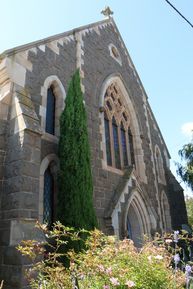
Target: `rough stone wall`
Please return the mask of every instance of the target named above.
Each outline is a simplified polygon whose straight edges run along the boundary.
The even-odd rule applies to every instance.
[[[154,158],[155,160],[155,146],[158,145],[160,149],[160,151],[162,155],[164,172],[165,176],[166,183],[165,184],[158,182],[158,189],[159,197],[161,196],[161,192],[163,191],[165,192],[168,199],[170,209],[171,217],[171,224],[173,229],[179,229],[182,224],[186,224],[188,223],[184,197],[182,188],[177,181],[170,170],[168,166],[168,154],[163,152],[166,151],[165,143],[164,143],[159,130],[151,113],[149,109],[148,116],[151,134],[152,144]]]
[[[6,280],[4,288],[21,288],[25,283],[23,272],[26,262],[15,248],[22,239],[27,239],[32,238],[34,222],[38,217],[38,204],[39,182],[40,150],[40,139],[41,135],[38,129],[38,120],[35,114],[33,104],[27,94],[21,89],[20,91],[18,86],[13,86],[13,93],[8,116],[8,122],[6,128],[6,156],[4,162],[3,173],[4,171],[3,180],[1,204],[0,250],[2,250],[0,272],[0,279]]]
[[[129,65],[127,56],[119,38],[112,25],[110,25],[105,27],[105,29],[99,29],[100,33],[98,35],[95,31],[88,36],[83,37],[84,48],[84,64],[82,68],[84,72],[84,78],[83,83],[85,87],[85,98],[87,106],[88,116],[88,123],[92,152],[95,200],[97,214],[103,224],[104,211],[110,201],[117,186],[120,180],[121,176],[113,172],[105,171],[102,167],[101,158],[103,158],[103,153],[100,149],[101,135],[99,129],[100,121],[99,117],[100,89],[105,79],[110,75],[114,73],[119,73],[121,76],[132,101],[140,124],[141,133],[143,137],[142,142],[142,147],[144,152],[144,159],[146,167],[146,172],[148,179],[148,190],[146,184],[140,184],[144,187],[147,198],[152,197],[152,207],[156,207],[156,201],[154,196],[155,188],[153,177],[152,165],[150,161],[151,157],[151,153],[149,146],[148,132],[147,130],[142,91],[137,78],[134,74],[134,69]],[[112,43],[118,48],[122,61],[122,66],[111,58],[108,48],[108,45]]]

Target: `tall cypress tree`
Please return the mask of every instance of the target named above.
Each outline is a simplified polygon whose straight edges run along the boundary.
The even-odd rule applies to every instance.
[[[82,228],[90,230],[95,228],[97,224],[93,203],[93,187],[91,171],[90,150],[87,128],[87,118],[80,83],[80,79],[79,70],[77,70],[70,81],[65,103],[65,108],[61,116],[60,121],[59,160],[60,158],[59,185],[57,212],[57,218],[65,225],[77,228]]]

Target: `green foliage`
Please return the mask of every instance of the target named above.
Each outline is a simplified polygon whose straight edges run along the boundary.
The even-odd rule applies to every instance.
[[[77,70],[73,76],[69,86],[65,103],[65,108],[60,119],[60,130],[59,153],[60,164],[59,181],[59,188],[57,210],[57,217],[63,224],[77,228],[93,229],[98,226],[93,205],[93,188],[91,170],[90,153],[90,149],[88,137],[86,112],[85,110],[83,97],[81,89],[79,71]]]
[[[192,227],[193,225],[193,198],[191,197],[187,197],[185,201],[186,205],[187,212],[188,218],[188,222]]]
[[[83,289],[87,288],[92,289],[125,289],[129,288],[138,289],[182,289],[185,281],[183,272],[178,271],[173,274],[173,270],[170,266],[172,258],[164,246],[159,246],[152,242],[147,242],[141,250],[135,248],[132,241],[127,239],[120,241],[112,236],[106,236],[98,230],[88,232],[89,236],[86,241],[86,250],[78,253],[73,250],[66,252],[70,261],[70,265],[67,269],[58,261],[63,253],[60,253],[60,246],[68,245],[63,240],[64,236],[74,240],[79,240],[82,231],[78,231],[71,228],[67,228],[58,222],[54,225],[53,231],[48,231],[44,225],[38,225],[45,233],[51,249],[44,257],[44,259],[39,257],[42,256],[42,248],[45,252],[45,243],[40,243],[33,241],[28,241],[22,244],[18,248],[22,254],[29,256],[33,262],[33,266],[28,271],[28,278],[33,289],[57,289],[61,288],[66,289],[75,288],[74,284],[78,284],[78,289]],[[50,245],[49,239],[55,239],[54,245]]]
[[[178,164],[177,174],[178,172],[178,174],[185,183],[193,190],[193,143],[189,143],[185,145],[184,145],[182,149],[179,152],[179,154],[182,160],[185,164]]]

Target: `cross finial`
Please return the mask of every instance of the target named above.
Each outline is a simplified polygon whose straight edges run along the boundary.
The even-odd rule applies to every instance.
[[[110,18],[112,14],[113,15],[114,14],[112,10],[111,10],[109,6],[106,6],[104,10],[101,11],[101,15],[102,14],[107,17]]]

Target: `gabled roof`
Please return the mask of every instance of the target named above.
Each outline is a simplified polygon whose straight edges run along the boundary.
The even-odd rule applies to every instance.
[[[79,32],[86,29],[94,28],[101,25],[108,23],[112,23],[115,24],[112,17],[109,18],[101,21],[96,22],[86,25],[70,30],[66,32],[61,33],[39,40],[13,48],[6,50],[2,53],[0,55],[0,59],[1,61],[4,57],[12,55],[25,50],[30,49],[37,46],[49,43],[49,42],[68,36],[73,35],[77,32]]]
[[[114,17],[110,17],[103,20],[99,21],[73,29],[66,32],[60,33],[46,38],[29,43],[10,49],[6,50],[2,53],[0,55],[0,63],[4,58],[8,56],[8,57],[23,51],[31,49],[48,43],[54,41],[58,40],[62,38],[70,36],[75,35],[75,33],[90,29],[93,29],[104,25],[111,24],[114,26],[116,31],[117,31],[120,41],[121,41],[127,55],[132,66],[135,71],[135,74],[144,93],[146,98],[148,99],[148,97],[146,93],[140,78],[129,54],[126,46],[119,31],[113,18]],[[169,157],[170,159],[170,155],[162,134],[156,121],[153,113],[149,104],[149,108],[153,117],[159,132],[167,151]]]

